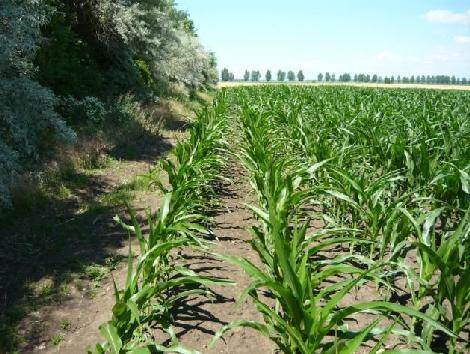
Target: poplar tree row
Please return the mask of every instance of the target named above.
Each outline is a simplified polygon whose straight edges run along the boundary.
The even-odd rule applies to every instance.
[[[280,70],[278,70],[277,75],[277,80],[282,82],[287,80],[292,82],[297,80],[301,82],[305,80],[305,76],[302,70],[299,70],[297,74],[291,70],[287,72]],[[262,76],[261,72],[256,70],[251,70],[253,71],[246,70],[243,76],[243,81],[248,82],[248,81],[257,82],[261,80]],[[227,68],[224,68],[221,73],[221,80],[224,82],[231,81],[235,81],[234,74],[230,72]],[[265,81],[269,82],[273,80],[273,75],[271,70],[267,70],[264,76]]]
[[[470,78],[452,76],[446,75],[429,75],[393,76],[382,76],[375,74],[356,74],[344,73],[336,77],[335,73],[326,72],[325,74],[319,73],[317,76],[317,82],[337,82],[379,83],[392,84],[396,83],[409,84],[436,84],[459,85],[465,85],[470,84]],[[292,70],[286,72],[279,69],[276,76],[276,81],[281,82],[288,81],[292,82],[297,80],[301,82],[305,80],[305,75],[301,69],[296,75]],[[262,79],[262,75],[260,71],[252,70],[253,71],[246,70],[242,79],[246,82],[250,81],[257,82]],[[235,75],[226,68],[221,71],[221,80],[225,82],[228,81],[235,81]],[[264,76],[265,81],[269,82],[274,80],[273,73],[268,69]]]

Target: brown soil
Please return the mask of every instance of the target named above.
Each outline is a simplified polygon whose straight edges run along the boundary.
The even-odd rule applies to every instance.
[[[244,353],[261,354],[270,353],[274,350],[272,343],[257,332],[251,329],[241,328],[227,333],[212,349],[208,349],[207,345],[217,331],[225,324],[241,319],[262,321],[262,317],[249,299],[241,303],[237,302],[244,289],[250,284],[250,278],[238,267],[210,257],[197,258],[188,260],[192,269],[207,275],[227,278],[235,282],[236,286],[226,286],[213,289],[217,295],[215,301],[204,299],[195,299],[189,302],[186,308],[177,310],[176,326],[176,332],[182,344],[204,353],[221,353],[240,354]],[[232,161],[227,168],[226,174],[234,182],[225,183],[220,201],[221,208],[215,211],[214,225],[213,231],[217,239],[212,249],[215,253],[245,258],[260,266],[261,262],[256,254],[248,243],[251,238],[246,229],[256,222],[251,213],[243,204],[248,203],[253,203],[255,198],[250,194],[248,181],[243,169],[236,162]]]
[[[32,306],[34,310],[23,317],[18,327],[18,334],[22,340],[18,348],[21,353],[82,353],[103,340],[99,333],[98,327],[110,319],[114,302],[112,280],[109,276],[98,284],[88,280],[77,274],[69,274],[63,279],[56,271],[39,279],[33,284],[52,284],[53,289],[66,285],[67,291],[56,299]],[[232,321],[242,319],[263,321],[261,317],[249,299],[240,304],[236,302],[251,280],[241,269],[209,256],[188,252],[184,260],[193,270],[209,275],[228,278],[237,284],[233,286],[214,287],[215,299],[193,298],[181,308],[175,309],[176,317],[175,329],[181,344],[204,353],[269,353],[274,350],[270,341],[251,329],[237,329],[226,334],[211,351],[206,347],[215,333],[224,325]],[[213,209],[214,218],[212,230],[215,236],[212,252],[246,258],[256,263],[260,263],[255,253],[247,242],[250,238],[246,228],[255,222],[250,211],[245,208],[244,203],[253,202],[244,170],[233,159],[224,174],[234,182],[224,182],[218,206]],[[148,142],[136,145],[132,156],[124,156],[117,166],[93,173],[93,192],[88,185],[81,192],[82,196],[97,198],[132,180],[135,176],[146,172],[162,154],[161,148]],[[121,260],[112,274],[118,286],[122,285],[126,276],[127,243],[124,233],[112,221],[113,211],[93,215],[93,220],[81,220],[77,227],[84,227],[83,222],[91,222],[86,229],[95,237],[100,239],[92,257],[97,262],[106,255]],[[160,193],[139,191],[133,204],[141,216],[147,208],[154,210],[160,205]],[[162,139],[165,147],[170,147],[185,136],[178,132],[179,123],[177,129],[164,131]],[[117,213],[124,215],[124,209],[119,209]],[[68,214],[63,217],[74,219]],[[21,302],[28,302],[27,296]],[[57,221],[52,215],[51,220]]]
[[[176,315],[175,331],[182,344],[190,348],[205,353],[245,353],[262,354],[272,352],[273,347],[270,341],[251,329],[240,329],[227,333],[212,350],[206,347],[215,333],[224,325],[234,320],[245,319],[263,321],[251,302],[247,300],[242,303],[236,303],[243,290],[251,282],[246,274],[240,269],[212,257],[190,252],[184,258],[192,269],[202,274],[228,278],[237,283],[235,286],[226,286],[214,288],[215,298],[211,300],[206,298],[194,298],[175,311]],[[64,341],[55,347],[43,342],[27,352],[37,353],[83,353],[86,348],[102,341],[97,327],[110,319],[112,307],[114,303],[113,290],[111,281],[107,280],[93,299],[87,298],[84,294],[76,293],[70,300],[58,307],[51,306],[43,309],[47,316],[37,314],[38,320],[48,323],[60,323],[65,319],[71,321],[72,325],[67,334]],[[242,204],[253,201],[247,190],[247,181],[240,167],[233,163],[226,169],[232,172],[233,183],[226,182],[220,202],[221,207],[215,212],[213,232],[217,239],[211,251],[222,254],[243,257],[259,264],[257,256],[246,241],[251,238],[245,229],[254,222],[251,213]],[[126,270],[124,265],[112,274],[118,285],[123,283],[126,275]],[[124,247],[118,251],[124,256],[128,249]]]

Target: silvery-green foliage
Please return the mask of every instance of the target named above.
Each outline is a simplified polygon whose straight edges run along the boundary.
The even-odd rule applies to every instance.
[[[215,78],[215,66],[210,55],[203,47],[194,33],[185,28],[184,14],[176,10],[173,1],[164,0],[156,1],[141,0],[129,1],[122,0],[118,1],[103,0],[97,3],[97,15],[100,20],[108,25],[108,33],[117,34],[125,46],[129,58],[138,57],[146,62],[157,82],[162,83],[174,81],[195,87],[202,86]],[[102,34],[100,40],[105,41],[113,37]]]
[[[165,88],[170,82],[187,85],[193,89],[216,82],[215,58],[203,48],[194,32],[192,23],[184,12],[177,10],[173,0],[103,0],[70,2],[71,10],[78,20],[77,26],[86,40],[110,63],[109,71],[114,74],[108,79],[119,84],[131,82],[136,70],[134,63],[135,59],[142,60],[149,69],[157,87]],[[65,123],[55,109],[59,101],[52,91],[38,84],[33,78],[35,69],[33,63],[37,51],[42,42],[41,29],[56,10],[63,11],[62,7],[57,9],[42,0],[1,0],[0,7],[0,176],[1,205],[8,203],[7,189],[14,175],[21,170],[22,165],[39,157],[42,143],[53,138],[58,137],[71,141],[75,139],[75,134]],[[64,118],[73,120],[82,117],[84,121],[101,122],[106,116],[105,107],[98,98],[86,97],[79,101],[69,98],[64,99],[59,108]]]
[[[0,126],[3,133],[2,138],[4,141],[22,156],[38,157],[38,152],[37,148],[46,134],[53,133],[67,140],[74,140],[75,134],[65,125],[60,116],[53,110],[58,101],[54,94],[37,83],[27,78],[16,78],[14,79],[2,79],[0,85]]]
[[[16,173],[20,172],[23,162],[27,159],[37,159],[40,153],[39,148],[49,137],[59,137],[72,142],[75,138],[75,134],[64,122],[54,109],[57,99],[51,90],[45,88],[30,78],[33,70],[32,60],[41,40],[40,33],[40,26],[46,22],[46,12],[50,9],[45,6],[42,1],[30,0],[5,0],[0,5],[0,151],[0,206],[9,206],[10,202],[8,189],[14,179]]]
[[[51,12],[52,9],[44,5],[44,1],[38,0],[2,0],[0,4],[0,73],[2,77],[29,74],[33,68],[31,62],[40,43],[40,26],[46,22],[47,18],[46,14]]]
[[[163,69],[165,74],[172,79],[194,87],[201,85],[204,81],[204,73],[208,68],[209,54],[206,52],[197,38],[189,35],[185,31],[177,30],[177,41],[172,44],[170,48],[171,52],[174,54],[172,58],[163,62]]]

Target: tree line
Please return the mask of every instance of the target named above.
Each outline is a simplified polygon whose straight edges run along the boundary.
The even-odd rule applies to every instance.
[[[305,76],[302,70],[300,70],[296,73],[291,70],[287,72],[280,70],[277,73],[277,80],[282,82],[287,80],[291,82],[296,80],[301,82],[305,80]],[[248,82],[248,81],[257,82],[261,80],[262,76],[261,72],[257,70],[251,70],[253,71],[246,70],[243,76],[243,81]],[[230,81],[235,81],[235,75],[226,68],[224,68],[221,73],[221,81],[225,82]],[[273,75],[271,70],[267,70],[264,76],[265,81],[269,82],[273,80]]]
[[[465,85],[470,84],[470,79],[464,78],[466,77],[459,78],[455,76],[443,75],[426,75],[396,76],[392,75],[383,77],[376,74],[371,75],[369,74],[354,74],[354,76],[348,73],[344,73],[339,76],[338,81],[341,82],[352,82],[375,83],[379,83],[392,84],[396,83],[411,84],[436,84],[459,85]],[[335,81],[335,74],[331,74],[327,72],[325,74],[319,73],[317,77],[317,81],[322,82],[323,80],[327,82],[331,81]]]
[[[465,85],[470,84],[470,78],[460,77],[445,75],[429,75],[393,76],[382,76],[375,74],[371,75],[362,73],[352,75],[349,73],[340,74],[337,78],[335,73],[326,72],[317,74],[317,82],[346,82],[369,83],[379,83],[392,84],[396,83],[409,84],[436,84],[459,85]],[[276,77],[278,82],[290,81],[291,82],[296,80],[301,82],[305,80],[305,75],[301,69],[296,73],[291,70],[287,72],[278,69]],[[250,71],[246,70],[243,76],[242,80],[246,82],[250,81],[257,82],[262,79],[262,75],[260,71],[254,70]],[[221,80],[225,82],[230,81],[235,81],[235,75],[226,68],[221,71]],[[273,75],[271,70],[267,70],[264,76],[265,81],[269,82],[273,81]]]

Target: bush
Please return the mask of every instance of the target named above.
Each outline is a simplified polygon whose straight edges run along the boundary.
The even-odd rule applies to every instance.
[[[14,181],[16,174],[22,170],[26,163],[38,159],[47,142],[59,138],[69,142],[75,141],[76,136],[55,111],[57,99],[53,92],[31,79],[34,72],[32,62],[41,39],[40,28],[47,20],[46,13],[51,10],[41,2],[30,0],[15,1],[7,0],[0,6],[0,73],[0,207],[7,207],[11,206],[9,189]]]
[[[69,122],[75,124],[85,124],[90,122],[96,124],[101,124],[105,120],[106,114],[106,109],[104,104],[96,97],[86,97],[81,100],[77,100],[71,96],[67,96],[62,98],[58,108],[59,113]]]

